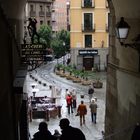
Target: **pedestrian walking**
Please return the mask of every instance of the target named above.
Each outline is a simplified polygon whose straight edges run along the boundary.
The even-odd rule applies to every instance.
[[[78,128],[70,126],[70,123],[68,119],[67,118],[63,118],[62,120],[61,118],[59,125],[62,130],[62,134],[60,138],[60,140],[86,140],[84,133]]]
[[[55,140],[55,138],[48,129],[48,126],[46,122],[42,122],[39,124],[39,128],[38,129],[40,130],[33,135],[33,139],[31,140]]]
[[[72,102],[72,97],[69,93],[66,98],[68,111],[68,114],[70,114],[70,112],[73,113]]]
[[[94,91],[94,87],[90,85],[88,91],[89,98],[89,102],[91,102],[91,100],[93,97]]]
[[[81,103],[78,107],[77,112],[79,114],[80,120],[80,124],[82,127],[82,124],[85,124],[85,116],[87,113],[87,108],[85,104],[84,105],[84,101],[81,101]]]
[[[68,107],[67,100],[67,96],[70,94],[68,89],[66,89],[65,92],[66,106],[67,107]]]
[[[91,118],[92,122],[94,122],[96,125],[96,121],[97,109],[97,105],[95,99],[92,99],[92,100],[89,106],[91,114]]]
[[[71,93],[72,99],[72,107],[75,108],[76,108],[77,104],[77,98],[75,90],[74,89],[69,93]]]

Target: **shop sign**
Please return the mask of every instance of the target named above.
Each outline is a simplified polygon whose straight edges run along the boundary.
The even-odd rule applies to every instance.
[[[46,50],[44,45],[40,44],[21,44],[22,60],[24,63],[27,63],[31,61],[44,61],[45,56],[46,54]]]
[[[79,50],[79,55],[88,55],[93,56],[94,55],[98,55],[98,50]]]

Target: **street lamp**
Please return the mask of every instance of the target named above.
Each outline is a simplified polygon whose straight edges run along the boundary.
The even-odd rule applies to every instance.
[[[64,54],[63,59],[63,63],[65,66],[65,52],[66,54],[65,46],[65,42],[63,42]]]
[[[132,41],[132,43],[124,43],[125,41],[125,39],[127,39],[129,33],[130,27],[126,21],[124,21],[124,17],[121,17],[120,21],[116,24],[116,35],[119,40],[120,43],[122,47],[129,47],[134,49],[138,52],[139,56],[139,72],[140,70],[140,34],[137,35]]]
[[[116,35],[119,40],[119,41],[121,45],[121,46],[134,48],[135,49],[138,51],[140,51],[139,47],[140,43],[140,34],[137,35],[132,41],[132,43],[124,43],[128,36],[130,29],[130,27],[126,21],[124,21],[124,17],[121,17],[121,19],[116,25]]]
[[[120,21],[116,24],[116,32],[117,38],[118,38],[121,45],[124,45],[124,42],[127,37],[128,37],[128,32],[129,34],[130,27],[127,22],[124,21],[124,17],[121,17]]]

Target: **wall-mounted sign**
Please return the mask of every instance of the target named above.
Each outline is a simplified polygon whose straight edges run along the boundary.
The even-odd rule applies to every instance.
[[[79,55],[87,55],[91,56],[98,55],[98,50],[79,50]]]
[[[27,63],[31,61],[44,61],[44,60],[46,54],[46,50],[44,45],[40,44],[23,44],[21,45],[22,55],[22,59],[23,63]]]

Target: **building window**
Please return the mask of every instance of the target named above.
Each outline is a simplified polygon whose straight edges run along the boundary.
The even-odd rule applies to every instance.
[[[84,7],[92,7],[92,0],[84,0]]]
[[[33,5],[30,5],[30,11],[33,11]]]
[[[47,24],[50,25],[50,21],[48,19]]]
[[[47,13],[48,12],[52,11],[50,10],[50,6],[47,6],[46,9]]]
[[[92,35],[85,35],[85,48],[92,48]]]
[[[40,25],[44,24],[43,23],[42,19],[41,21],[40,19]]]
[[[93,17],[92,13],[84,13],[84,30],[93,30]]]
[[[40,11],[43,11],[43,7],[44,6],[40,5]]]

